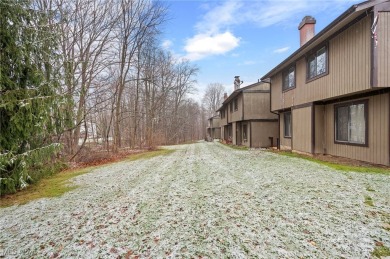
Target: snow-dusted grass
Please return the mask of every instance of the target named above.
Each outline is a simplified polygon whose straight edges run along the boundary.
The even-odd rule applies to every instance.
[[[90,173],[74,178],[74,183],[80,187],[58,198],[42,199],[24,205],[0,209],[0,255],[11,257],[38,257],[89,258],[106,257],[115,258],[120,255],[159,258],[165,257],[180,258],[199,257],[220,258],[224,257],[243,258],[253,257],[266,258],[295,258],[299,257],[326,258],[344,257],[349,258],[369,258],[377,243],[390,248],[390,235],[385,226],[390,224],[390,179],[389,175],[337,172],[325,166],[301,159],[283,156],[268,152],[235,150],[217,143],[203,143],[168,147],[177,151],[168,155],[143,160],[122,162],[99,168]],[[364,199],[369,196],[374,206],[366,205]]]

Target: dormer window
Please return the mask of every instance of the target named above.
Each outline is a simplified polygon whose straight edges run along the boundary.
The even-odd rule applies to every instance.
[[[294,66],[290,66],[287,70],[284,71],[282,75],[283,77],[283,91],[288,90],[294,88],[295,88],[295,65],[292,65]]]
[[[327,50],[326,46],[324,46],[312,54],[308,56],[307,63],[307,79],[309,80],[314,79],[321,76],[326,74],[328,71],[327,66]]]

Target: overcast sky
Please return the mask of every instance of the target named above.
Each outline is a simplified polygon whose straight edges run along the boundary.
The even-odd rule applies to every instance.
[[[192,97],[199,99],[203,94],[203,90],[210,83],[222,83],[229,94],[232,92],[234,76],[238,75],[244,81],[243,86],[257,82],[257,80],[299,48],[299,32],[297,28],[304,15],[314,16],[317,21],[316,28],[316,34],[351,6],[362,1],[342,0],[286,0],[282,1],[262,0],[208,0],[186,1],[164,0],[169,9],[169,20],[165,26],[162,36],[162,46],[172,52],[175,56],[189,59],[200,68],[197,86],[199,92]]]

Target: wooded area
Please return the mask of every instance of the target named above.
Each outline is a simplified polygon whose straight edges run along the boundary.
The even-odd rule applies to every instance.
[[[114,153],[125,147],[142,149],[167,144],[175,144],[205,138],[207,111],[196,101],[187,96],[196,90],[194,86],[198,68],[188,61],[175,57],[159,45],[159,36],[163,25],[167,18],[167,8],[159,2],[146,0],[3,0],[0,4],[1,13],[0,20],[0,94],[0,173],[0,194],[14,192],[55,169],[57,158],[63,158],[67,161],[77,160],[80,153],[86,146]]]

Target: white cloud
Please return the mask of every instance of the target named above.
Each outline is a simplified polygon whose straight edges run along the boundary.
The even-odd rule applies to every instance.
[[[227,31],[223,33],[211,34],[198,34],[191,38],[186,41],[185,49],[187,53],[186,57],[190,60],[198,60],[211,55],[217,55],[226,53],[235,48],[239,45],[240,39],[236,37],[230,32]]]
[[[285,52],[291,48],[289,47],[282,47],[284,48],[279,48],[274,50],[273,52],[276,53],[281,53]]]
[[[173,44],[174,43],[170,40],[164,40],[161,45],[164,49],[169,49]]]
[[[186,57],[192,60],[197,60],[212,55],[223,54],[238,47],[241,39],[234,35],[234,28],[239,25],[248,24],[254,24],[260,27],[266,27],[278,24],[282,24],[298,26],[300,19],[306,15],[312,15],[315,17],[316,13],[326,10],[333,12],[338,12],[339,7],[348,3],[357,2],[354,0],[329,0],[325,1],[315,0],[259,0],[228,0],[224,1],[212,1],[201,5],[201,8],[206,11],[200,21],[195,25],[196,33],[192,38],[186,40],[185,49],[187,53]],[[281,53],[289,49],[282,48],[274,51],[277,53]]]
[[[212,34],[220,32],[220,30],[238,22],[239,15],[238,11],[242,8],[242,3],[239,1],[235,1],[229,0],[210,9],[196,25],[196,29],[201,32],[205,33]]]

